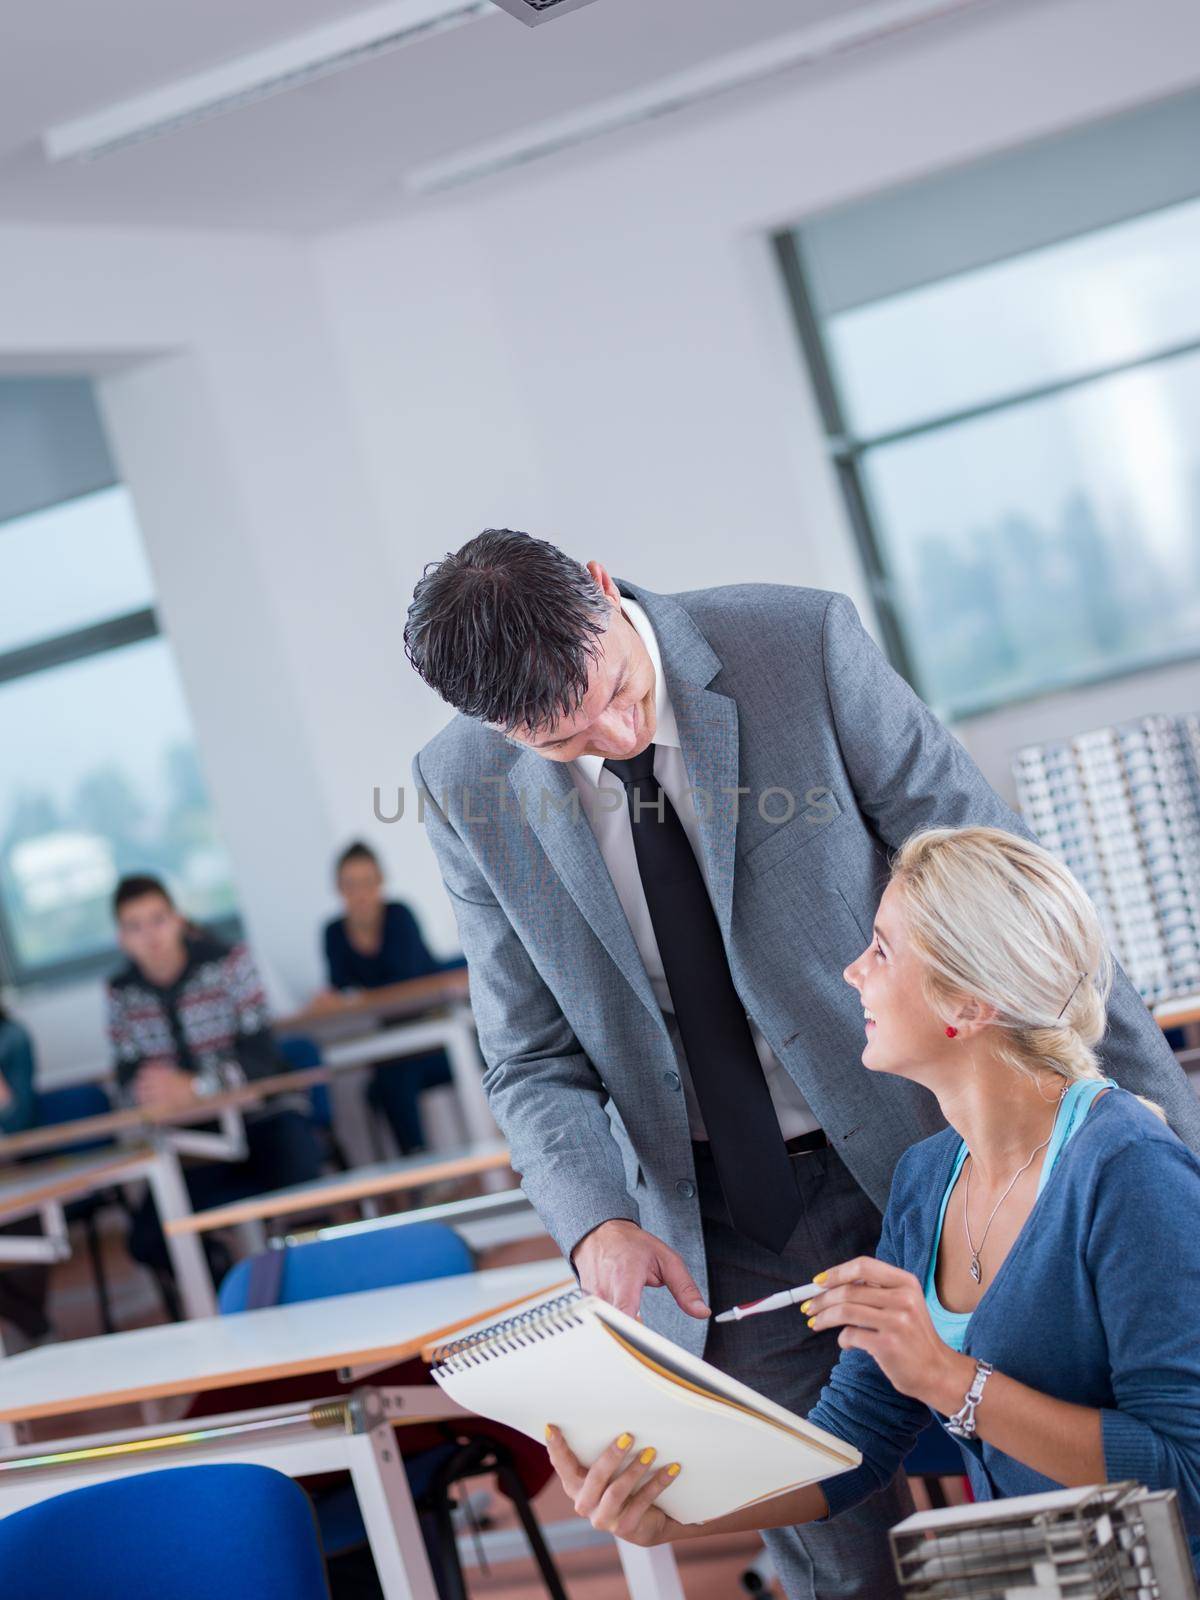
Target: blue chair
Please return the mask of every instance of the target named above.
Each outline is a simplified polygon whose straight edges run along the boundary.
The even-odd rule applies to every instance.
[[[127,1210],[120,1190],[107,1190],[85,1197],[66,1206],[64,1214],[68,1223],[79,1221],[84,1225],[90,1262],[96,1286],[103,1331],[109,1333],[116,1331],[97,1221],[99,1212],[114,1201]],[[99,1083],[89,1082],[35,1092],[34,1126],[51,1126],[107,1114],[113,1110],[108,1095]],[[112,1146],[115,1142],[109,1138],[83,1140],[62,1148],[60,1154],[76,1154]]]
[[[312,1119],[323,1135],[330,1158],[339,1170],[348,1170],[348,1165],[335,1132],[331,1097],[328,1085],[319,1084],[309,1087],[308,1094],[312,1110]],[[277,1047],[287,1067],[294,1071],[301,1071],[320,1066],[323,1060],[318,1044],[311,1037],[298,1035],[277,1040]]]
[[[79,1488],[0,1519],[0,1591],[12,1600],[64,1600],[71,1595],[93,1600],[296,1600],[330,1600],[312,1506],[299,1486],[282,1473],[257,1465],[197,1465],[145,1473]]]
[[[471,1251],[458,1234],[442,1223],[415,1223],[404,1227],[324,1240],[269,1251],[238,1263],[221,1281],[218,1298],[220,1313],[229,1314],[276,1304],[288,1304],[472,1272],[474,1263]]]
[[[474,1270],[473,1254],[458,1234],[442,1223],[415,1223],[394,1229],[385,1229],[271,1250],[237,1264],[222,1281],[217,1298],[221,1314],[228,1314],[462,1274]],[[529,1500],[550,1474],[548,1466],[533,1480],[502,1436],[482,1423],[473,1437],[467,1429],[438,1429],[445,1441],[405,1452],[403,1433],[399,1443],[413,1498],[418,1508],[441,1600],[468,1600],[458,1555],[450,1488],[467,1478],[494,1474],[515,1508],[551,1599],[566,1600],[565,1591]],[[350,1552],[365,1543],[366,1534],[351,1486],[316,1495],[315,1503],[323,1550],[329,1559]]]

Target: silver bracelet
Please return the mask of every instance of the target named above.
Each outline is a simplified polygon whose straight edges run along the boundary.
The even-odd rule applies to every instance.
[[[976,1430],[975,1415],[987,1381],[994,1369],[991,1363],[977,1359],[975,1373],[961,1408],[946,1420],[945,1426],[948,1432],[960,1438],[974,1438]]]

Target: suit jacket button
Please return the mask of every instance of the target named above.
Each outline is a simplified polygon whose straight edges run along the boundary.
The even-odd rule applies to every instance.
[[[694,1197],[696,1191],[693,1183],[687,1180],[681,1180],[675,1183],[676,1192],[681,1196],[685,1198],[690,1198]]]
[[[681,1086],[680,1074],[669,1070],[663,1073],[663,1081],[671,1090],[679,1090]]]

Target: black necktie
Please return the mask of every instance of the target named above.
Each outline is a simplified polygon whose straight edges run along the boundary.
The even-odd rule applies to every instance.
[[[718,923],[698,863],[680,819],[653,774],[654,745],[629,761],[604,761],[625,786],[637,862],[695,1092],[703,1115],[716,1168],[734,1227],[777,1253],[783,1250],[800,1216],[800,1203],[785,1145],[744,1009],[733,984]]]

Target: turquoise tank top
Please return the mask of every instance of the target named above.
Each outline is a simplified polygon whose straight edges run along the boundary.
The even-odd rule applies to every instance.
[[[941,1201],[925,1284],[925,1299],[935,1330],[944,1343],[960,1353],[963,1349],[971,1313],[955,1313],[942,1306],[936,1291],[936,1267],[945,1214],[950,1197],[968,1152],[964,1141],[960,1147]],[[1104,1090],[1119,1087],[1112,1079],[1075,1081],[1069,1086],[1062,1098],[1039,1176],[1037,1195],[1044,1189],[1055,1162],[1063,1148],[1078,1130],[1097,1095]]]

